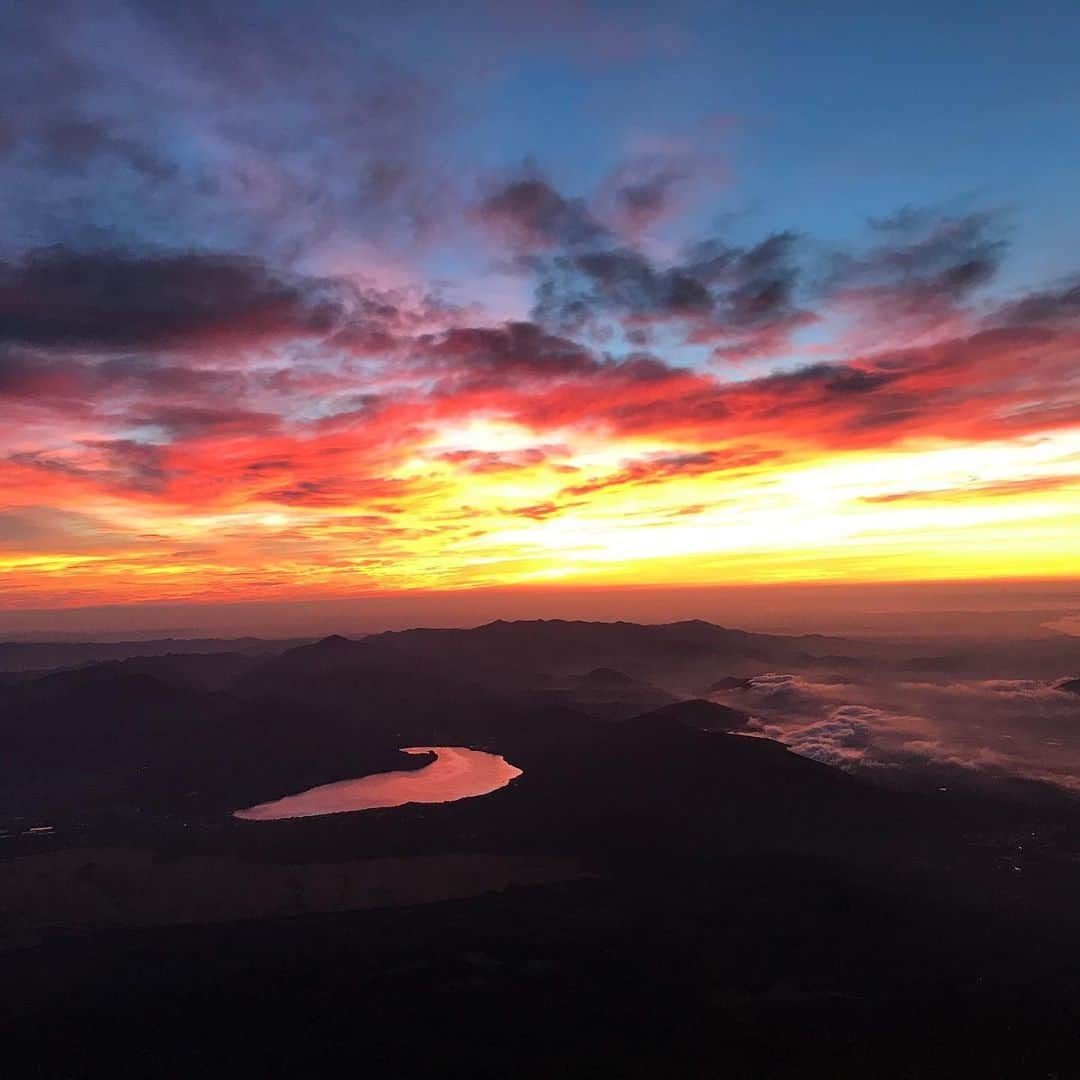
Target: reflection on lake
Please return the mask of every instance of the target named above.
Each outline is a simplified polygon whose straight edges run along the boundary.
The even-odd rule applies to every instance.
[[[395,807],[409,803],[443,803],[486,794],[506,786],[523,772],[498,755],[461,747],[421,746],[403,748],[403,752],[412,754],[435,753],[435,761],[415,771],[393,771],[322,785],[297,794],[236,811],[234,816],[246,820],[263,821],[315,816],[377,808]]]

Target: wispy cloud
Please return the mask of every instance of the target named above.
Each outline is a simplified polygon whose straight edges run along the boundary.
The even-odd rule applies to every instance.
[[[395,60],[344,4],[315,4],[297,35],[287,5],[249,5],[242,11],[123,3],[63,14],[25,6],[5,17],[0,88],[11,103],[0,130],[0,177],[14,200],[0,223],[0,513],[36,513],[37,531],[19,528],[6,591],[18,603],[231,595],[271,582],[301,592],[518,582],[556,573],[611,580],[909,576],[1032,571],[1049,550],[1056,573],[1066,564],[1074,477],[1060,462],[1078,451],[1080,312],[1074,278],[1003,289],[1010,263],[1004,219],[988,209],[905,208],[868,222],[844,249],[814,234],[814,221],[784,221],[737,239],[708,201],[735,180],[700,138],[627,136],[619,160],[577,190],[539,163],[500,165],[476,151],[450,93]],[[64,513],[91,516],[117,544],[90,573],[62,563],[33,563],[37,550],[80,552]],[[634,20],[625,38],[638,44],[617,63],[639,63],[657,37]],[[926,512],[935,510],[939,553],[927,546]],[[125,541],[160,536],[158,550]]]

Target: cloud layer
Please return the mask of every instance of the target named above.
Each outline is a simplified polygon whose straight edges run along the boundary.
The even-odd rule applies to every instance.
[[[753,677],[747,686],[720,693],[715,698],[751,712],[755,729],[816,760],[854,770],[918,769],[914,775],[925,775],[927,765],[937,766],[943,778],[951,767],[994,776],[1018,776],[1080,790],[1080,697],[1062,679],[964,679],[913,682],[899,677],[841,675],[822,672],[815,674],[768,673]]]
[[[203,5],[115,4],[68,18],[24,6],[7,17],[0,89],[12,103],[0,131],[0,177],[15,199],[0,226],[0,511],[13,526],[0,535],[5,604],[37,606],[159,598],[220,598],[539,581],[567,575],[585,580],[697,581],[996,574],[1066,569],[1080,473],[1080,304],[1076,280],[1004,287],[998,278],[1009,257],[1004,219],[985,209],[902,208],[866,224],[843,251],[797,220],[738,239],[700,213],[731,181],[723,164],[688,140],[641,138],[588,190],[566,190],[535,161],[496,167],[465,154],[453,101],[382,53],[345,6],[315,4],[301,34],[269,4],[227,14]]]

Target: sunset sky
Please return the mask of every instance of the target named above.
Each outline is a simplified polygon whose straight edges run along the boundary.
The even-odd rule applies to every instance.
[[[310,600],[464,589],[973,581],[1080,577],[1080,23],[1065,4],[612,3],[370,4],[348,3],[59,3],[7,5],[0,38],[0,613],[126,605]]]

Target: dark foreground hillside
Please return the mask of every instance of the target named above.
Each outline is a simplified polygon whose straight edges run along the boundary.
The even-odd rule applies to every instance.
[[[810,862],[746,857],[709,863],[642,862],[633,872],[443,904],[371,912],[176,929],[121,930],[61,937],[4,957],[4,1056],[24,1076],[310,1075],[346,1064],[373,1076],[681,1075],[686,1076],[1072,1076],[1077,1062],[1077,952],[957,916],[941,905]]]
[[[336,638],[271,657],[150,656],[24,678],[0,687],[0,731],[9,753],[0,766],[0,992],[0,1037],[12,1075],[51,1077],[315,1075],[344,1067],[370,1076],[1057,1077],[1080,1075],[1080,810],[1074,797],[1050,785],[952,773],[878,784],[747,734],[753,718],[738,708],[688,697],[679,680],[728,677],[736,693],[755,665],[820,663],[804,639],[764,639],[692,623],[665,628],[542,623],[532,651],[519,644],[526,629],[496,626],[479,632],[426,632],[351,642]],[[399,747],[444,744],[492,750],[523,770],[508,786],[478,798],[283,821],[237,821],[231,810],[331,781],[425,764]]]

